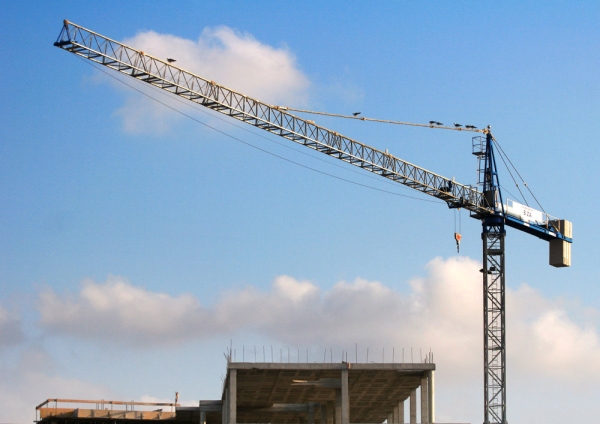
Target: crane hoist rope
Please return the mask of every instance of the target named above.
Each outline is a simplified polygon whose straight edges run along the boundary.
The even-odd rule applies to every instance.
[[[346,115],[320,111],[315,111],[311,110],[294,108],[285,106],[273,106],[276,110],[291,111],[340,118],[351,119],[363,121],[403,125],[421,127],[442,129],[458,131],[469,131],[473,132],[486,133],[484,129],[478,129],[472,125],[468,125],[464,128],[459,124],[454,124],[454,127],[445,126],[441,123],[436,121],[431,121],[427,124],[414,123],[402,121],[387,120],[372,118],[358,116],[362,112],[356,112],[351,115]],[[499,155],[522,198],[526,207],[530,207],[510,169],[509,163],[521,179],[536,202],[541,209],[543,213],[546,213],[534,194],[525,182],[516,168],[510,159],[503,150],[493,135],[492,140],[499,149],[500,155]],[[461,233],[455,231],[454,235],[457,247],[457,252],[460,252],[460,244],[462,237]]]
[[[101,72],[143,95],[163,106],[199,124],[211,129],[245,145],[282,160],[314,172],[355,185],[380,192],[392,195],[411,199],[423,202],[436,203],[442,203],[440,201],[417,197],[399,193],[375,187],[364,184],[323,171],[298,162],[267,150],[228,133],[199,120],[192,116],[140,90],[108,73],[94,63],[85,61],[84,63],[93,67]],[[357,170],[351,169],[335,163],[329,162],[317,157],[309,155],[305,152],[294,149],[295,152],[326,163],[366,177],[375,179],[391,185],[398,186],[391,181],[383,180],[379,178],[361,172]],[[286,148],[291,148],[291,147],[272,139],[256,133],[249,131],[252,134],[257,136]],[[230,125],[234,125],[229,121],[225,120],[217,115],[209,115]],[[198,108],[192,102],[193,108],[206,114],[206,112]],[[246,128],[234,124],[235,127],[248,132]],[[177,98],[173,99],[185,105],[184,100]],[[158,87],[151,86],[153,89],[160,90]],[[78,57],[81,61],[85,59]]]
[[[521,197],[525,203],[526,206],[530,206],[529,205],[524,196],[509,166],[505,158],[505,155],[501,154],[499,155],[507,170],[511,178]]]
[[[509,157],[504,151],[499,143],[496,141],[495,143],[499,150],[500,151],[502,160],[506,159],[511,166],[519,177],[524,186],[533,198],[542,211],[542,212],[546,213],[543,207],[527,183],[521,175],[518,170],[512,162]],[[524,198],[518,185],[515,180],[515,183],[520,192],[522,197]],[[506,166],[510,173],[510,169],[507,164]],[[511,176],[512,178],[512,173]]]
[[[572,224],[568,220],[556,218],[513,201],[503,199],[494,152],[494,140],[489,127],[478,132],[484,134],[472,138],[472,153],[478,157],[478,185],[482,191],[470,185],[461,184],[396,157],[387,152],[376,149],[309,121],[290,114],[282,108],[269,105],[173,65],[171,60],[162,60],[65,20],[55,46],[213,110],[291,141],[302,145],[444,201],[451,208],[463,208],[470,211],[470,216],[482,222],[483,262],[484,332],[483,336],[484,368],[484,424],[497,423],[506,424],[506,344],[505,321],[505,225],[514,228],[549,242],[550,249],[549,262],[556,267],[568,267],[571,263]]]

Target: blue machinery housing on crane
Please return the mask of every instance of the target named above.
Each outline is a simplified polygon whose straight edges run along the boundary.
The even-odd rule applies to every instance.
[[[494,152],[494,140],[490,127],[484,129],[443,127],[440,123],[414,124],[419,126],[477,132],[482,134],[473,138],[473,153],[479,159],[479,190],[469,185],[463,185],[357,141],[293,115],[286,108],[266,104],[172,65],[173,60],[156,58],[65,20],[55,46],[226,115],[264,130],[445,201],[450,208],[463,208],[470,211],[470,216],[482,221],[484,310],[484,423],[506,423],[506,348],[505,325],[505,227],[509,226],[540,238],[549,242],[549,264],[555,267],[567,267],[571,265],[572,225],[570,221],[553,218],[545,213],[510,200],[504,201],[500,187]]]

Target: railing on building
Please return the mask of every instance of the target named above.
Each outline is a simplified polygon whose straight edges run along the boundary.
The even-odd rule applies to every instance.
[[[80,418],[105,419],[144,420],[174,420],[176,416],[175,408],[180,404],[172,403],[101,400],[52,399],[48,399],[36,407],[36,421],[39,422],[51,418],[75,419]]]

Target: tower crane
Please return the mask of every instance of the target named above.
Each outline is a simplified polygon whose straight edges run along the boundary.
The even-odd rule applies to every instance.
[[[549,264],[555,267],[567,267],[571,265],[572,225],[569,221],[552,217],[543,212],[503,198],[500,186],[494,151],[495,141],[490,128],[476,129],[473,125],[446,127],[432,120],[429,124],[414,124],[419,126],[476,132],[472,146],[479,163],[479,179],[477,187],[461,184],[396,157],[385,151],[379,150],[292,114],[289,108],[269,105],[173,65],[174,60],[157,58],[65,20],[55,46],[228,116],[335,158],[444,201],[451,208],[463,208],[469,211],[471,217],[482,222],[483,260],[483,289],[484,329],[483,340],[484,362],[484,424],[495,423],[506,424],[506,345],[505,322],[505,227],[511,227],[549,242]]]

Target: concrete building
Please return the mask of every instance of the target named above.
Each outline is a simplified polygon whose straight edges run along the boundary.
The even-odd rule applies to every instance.
[[[57,424],[113,424],[120,420],[144,422],[148,420],[167,420],[185,424],[285,423],[304,424],[317,424],[383,423],[435,423],[434,392],[434,363],[407,364],[391,363],[265,363],[229,362],[220,400],[200,400],[198,406],[180,406],[176,404],[148,404],[136,402],[55,400],[50,399],[37,407],[40,423]],[[72,402],[95,403],[96,408],[58,408],[57,403],[62,402]],[[125,411],[114,408],[125,404]]]

